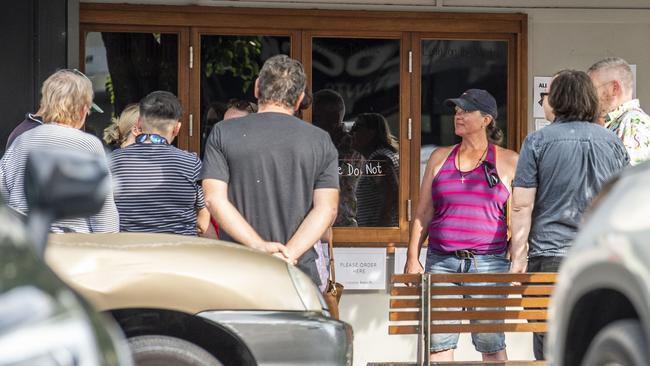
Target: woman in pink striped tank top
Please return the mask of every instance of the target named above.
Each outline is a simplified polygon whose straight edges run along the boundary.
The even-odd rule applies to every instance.
[[[510,264],[506,256],[507,248],[507,203],[518,159],[517,153],[497,146],[503,136],[501,131],[496,127],[497,107],[495,99],[485,90],[469,89],[458,98],[445,100],[446,104],[455,108],[454,124],[455,132],[462,139],[460,144],[449,147],[439,147],[430,156],[422,182],[417,210],[411,231],[405,273],[421,273],[425,270],[419,260],[419,251],[424,242],[428,237],[428,249],[425,267],[429,273],[509,272]],[[484,360],[507,360],[506,348],[503,333],[473,333],[472,339],[477,351],[481,352]],[[432,361],[452,361],[459,334],[432,334],[430,348]],[[441,324],[451,322],[441,320]]]

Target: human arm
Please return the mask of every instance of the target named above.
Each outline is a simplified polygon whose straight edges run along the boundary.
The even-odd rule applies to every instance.
[[[205,198],[206,206],[212,216],[216,219],[219,224],[221,229],[230,235],[235,241],[247,246],[272,254],[275,253],[280,253],[284,255],[285,259],[288,258],[287,253],[287,248],[280,243],[264,241],[249,223],[245,219],[231,202],[228,197],[228,183],[217,179],[204,179],[202,183]]]
[[[319,188],[314,190],[312,207],[294,234],[289,240],[286,245],[288,252],[288,256],[290,260],[297,260],[319,240],[325,231],[329,228],[336,217],[338,205],[339,193],[338,189],[332,188]]]
[[[204,207],[197,210],[197,230],[199,235],[202,235],[206,233],[210,225],[210,213],[206,207]]]
[[[416,212],[411,228],[407,253],[407,259],[405,264],[404,273],[423,273],[424,269],[419,260],[421,246],[428,236],[428,228],[434,213],[434,208],[431,196],[431,186],[434,178],[449,152],[449,149],[443,148],[438,148],[432,153],[426,166],[426,170],[421,184]]]
[[[528,188],[516,187],[513,189],[512,220],[512,237],[509,249],[511,264],[510,272],[515,273],[525,273],[527,268],[528,242],[528,237],[530,232],[532,221],[532,216],[537,188]]]
[[[532,133],[526,137],[522,145],[516,169],[512,192],[511,219],[511,242],[508,250],[511,263],[511,267],[510,272],[517,273],[523,273],[527,271],[528,239],[532,224],[532,217],[538,186],[538,172],[539,168],[538,164],[537,143],[538,134]]]
[[[331,241],[329,240],[333,240],[333,231],[332,227],[333,223],[330,224],[330,225],[321,236],[320,239],[321,242],[325,243]]]

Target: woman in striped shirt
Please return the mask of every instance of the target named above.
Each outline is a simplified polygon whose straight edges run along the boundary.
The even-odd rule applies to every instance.
[[[424,269],[419,261],[420,246],[428,236],[428,250],[425,271],[436,273],[508,272],[510,264],[506,256],[507,242],[506,204],[511,190],[510,184],[514,177],[518,156],[514,151],[504,149],[496,145],[504,134],[496,127],[497,107],[495,99],[485,90],[469,89],[458,98],[445,100],[446,104],[455,108],[454,124],[455,132],[462,139],[460,144],[436,149],[429,158],[423,180],[415,219],[412,227],[405,269],[405,273],[423,273]],[[483,361],[507,359],[503,333],[473,333],[472,339],[476,349],[483,354]],[[432,361],[453,361],[453,350],[457,346],[458,334],[434,334],[431,339]]]
[[[19,135],[0,161],[0,192],[7,202],[9,206],[23,213],[27,213],[29,209],[24,191],[24,176],[27,158],[33,150],[65,150],[98,155],[106,159],[105,151],[99,139],[81,130],[90,111],[94,106],[92,102],[93,94],[91,81],[83,74],[76,70],[59,70],[48,78],[44,83],[41,91],[42,95],[39,113],[45,123]],[[113,196],[113,192],[110,188],[107,192],[105,204],[98,214],[85,217],[70,218],[54,222],[51,227],[51,232],[119,232],[119,219]]]

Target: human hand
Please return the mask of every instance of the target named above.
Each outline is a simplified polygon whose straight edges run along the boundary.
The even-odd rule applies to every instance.
[[[285,254],[278,252],[274,253],[272,255],[290,264],[295,265],[297,264],[297,260],[287,256]]]
[[[405,262],[404,273],[407,274],[422,274],[424,273],[424,269],[419,260],[420,259],[407,259],[406,264]],[[410,287],[415,285],[412,283],[407,283],[406,285]]]
[[[526,273],[528,261],[526,257],[511,257],[511,264],[510,268],[509,273]],[[517,286],[521,285],[520,281],[511,283],[516,286]]]
[[[424,273],[424,269],[419,260],[420,259],[411,259],[410,261],[408,258],[405,264],[404,271],[405,274],[420,274]]]

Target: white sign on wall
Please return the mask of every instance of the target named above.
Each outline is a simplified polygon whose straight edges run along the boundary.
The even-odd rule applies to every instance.
[[[337,281],[344,285],[345,289],[358,290],[384,290],[386,287],[386,248],[334,248],[334,252],[336,276]]]
[[[395,248],[394,257],[394,274],[404,274],[404,267],[406,263],[407,255],[407,248],[399,248]],[[419,260],[423,267],[425,266],[427,250],[426,246],[420,250]]]
[[[541,93],[547,91],[548,84],[551,81],[552,77],[543,77],[538,76],[534,77],[533,102],[534,113],[533,118],[543,118],[545,117],[543,108],[540,104],[541,98]]]

